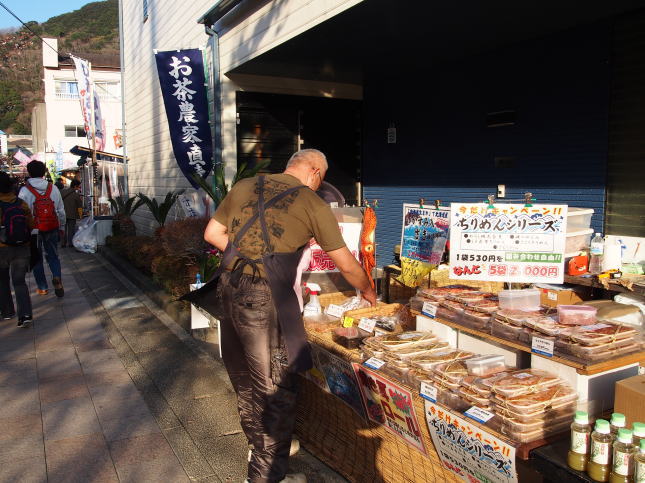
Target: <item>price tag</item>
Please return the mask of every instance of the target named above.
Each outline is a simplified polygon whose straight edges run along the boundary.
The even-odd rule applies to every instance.
[[[465,412],[464,411],[464,415],[469,417],[481,423],[485,423],[494,417],[494,413],[492,413],[476,406],[473,406]]]
[[[330,316],[339,318],[343,315],[344,311],[343,307],[340,306],[335,304],[331,304],[327,306],[326,313],[326,314]]]
[[[379,370],[386,362],[381,360],[374,357],[371,357],[363,363],[366,366],[370,368],[375,370]]]
[[[557,301],[558,297],[558,296],[557,292],[553,291],[547,291],[547,298],[548,300]]]
[[[534,336],[532,339],[532,344],[531,346],[532,352],[546,356],[551,357],[553,356],[554,348],[554,340]]]
[[[363,330],[369,332],[373,332],[376,324],[376,319],[364,317],[360,319],[358,326],[358,327]]]
[[[354,320],[352,317],[346,316],[343,319],[343,327],[348,328],[352,327],[353,325]]]
[[[420,396],[432,402],[436,402],[437,396],[437,388],[433,385],[425,381],[421,381],[420,392]]]
[[[436,317],[437,306],[436,305],[431,303],[432,302],[424,302],[421,313],[432,318]]]

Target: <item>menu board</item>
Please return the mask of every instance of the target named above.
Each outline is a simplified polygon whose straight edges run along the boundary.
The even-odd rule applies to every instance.
[[[554,205],[538,204],[527,206],[523,204],[498,204],[491,207],[485,203],[451,203],[450,249],[450,278],[457,280],[472,280],[533,283],[564,283],[564,259],[566,235],[567,205]]]

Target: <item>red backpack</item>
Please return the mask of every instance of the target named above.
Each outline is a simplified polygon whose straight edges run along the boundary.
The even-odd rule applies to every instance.
[[[46,232],[55,230],[59,228],[59,222],[54,203],[50,196],[53,186],[49,182],[46,191],[43,196],[28,183],[25,186],[35,197],[32,208],[34,219],[34,227],[42,232]]]

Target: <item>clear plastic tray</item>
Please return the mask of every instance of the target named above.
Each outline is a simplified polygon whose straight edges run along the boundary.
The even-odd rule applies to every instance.
[[[560,305],[557,307],[559,320],[561,324],[580,325],[592,325],[596,320],[597,308],[595,307],[583,305]]]
[[[436,353],[425,356],[422,356],[410,359],[411,365],[425,370],[430,370],[435,366],[439,364],[465,359],[473,356],[475,354],[468,351],[455,350]]]
[[[458,313],[462,313],[464,310],[464,305],[458,302],[451,300],[446,300],[448,299],[441,301],[439,305],[442,307],[455,312]]]
[[[598,346],[602,344],[610,343],[625,339],[633,338],[636,333],[636,329],[627,326],[605,322],[589,325],[579,327],[576,331],[570,334],[570,339],[581,344],[591,346]]]
[[[332,340],[336,343],[350,349],[358,348],[364,339],[371,334],[356,327],[344,328],[346,327],[338,327],[332,331]]]
[[[539,311],[535,311],[527,312],[519,310],[502,309],[498,311],[495,315],[496,318],[503,321],[513,325],[520,326],[524,325],[528,317],[536,317],[540,315]]]
[[[483,300],[485,299],[484,293],[477,291],[470,292],[464,292],[456,294],[451,294],[447,295],[446,299],[449,300],[455,301],[462,304],[466,304]]]
[[[505,359],[503,355],[483,355],[467,359],[465,362],[469,374],[481,377],[486,377],[506,370]]]
[[[460,318],[463,323],[468,326],[480,330],[484,330],[490,328],[491,315],[486,313],[479,312],[472,309],[466,308]]]
[[[541,317],[530,318],[524,321],[524,325],[544,334],[551,336],[561,336],[570,334],[576,330],[576,326],[573,326],[559,323],[556,319],[546,316],[539,316]]]
[[[488,298],[472,303],[468,303],[468,307],[476,311],[491,314],[499,310],[499,305],[494,301]]]
[[[436,317],[440,319],[451,321],[457,321],[461,313],[462,312],[457,312],[453,310],[440,306],[436,312]]]
[[[460,387],[459,392],[460,396],[466,400],[479,407],[486,409],[490,408],[491,404],[490,399],[486,397],[483,397],[477,393],[465,387]]]
[[[438,340],[437,336],[430,332],[405,332],[398,334],[374,337],[376,344],[385,350],[394,352],[415,347],[422,347],[434,344]]]
[[[438,385],[448,388],[454,391],[459,391],[460,387],[460,383],[455,383],[447,379],[436,374],[433,374],[432,379],[432,381]]]
[[[395,352],[393,351],[385,351],[386,355],[385,358],[407,361],[414,357],[421,356],[425,354],[429,354],[446,350],[449,346],[448,342],[438,339],[438,340],[405,349],[401,349]]]
[[[577,405],[577,401],[568,402],[558,405],[554,405],[549,409],[532,412],[523,411],[519,412],[503,406],[499,399],[492,397],[491,400],[492,406],[492,410],[497,414],[512,418],[522,422],[531,423],[538,421],[547,421],[558,418],[566,414],[571,414],[575,412]]]
[[[553,426],[559,426],[565,423],[570,424],[576,409],[572,408],[569,412],[563,412],[556,418],[542,419],[538,419],[527,422],[524,422],[514,418],[504,416],[500,414],[496,414],[494,418],[490,420],[489,425],[494,429],[505,434],[504,430],[515,433],[527,433],[539,430],[548,429]]]
[[[492,391],[504,398],[513,398],[527,394],[535,396],[535,393],[543,392],[548,388],[556,385],[561,382],[558,377],[548,372],[536,369],[520,369],[504,377],[489,379],[483,382],[491,387]]]
[[[495,385],[491,388],[496,394],[493,399],[496,404],[502,408],[506,408],[518,413],[535,414],[552,408],[570,403],[577,400],[578,394],[570,387],[562,384],[558,384],[530,394],[523,394],[519,396],[504,397],[496,390],[498,389]],[[497,383],[502,382],[499,379]]]
[[[494,317],[491,323],[491,334],[494,336],[509,340],[517,340],[523,328],[519,326],[512,324]]]
[[[642,345],[637,343],[632,339],[625,339],[612,343],[604,344],[597,346],[584,346],[580,344],[562,340],[557,340],[555,344],[555,350],[590,361],[597,361],[611,358],[630,353],[639,349]]]
[[[531,431],[522,432],[520,431],[514,431],[509,427],[500,427],[498,431],[514,441],[518,443],[528,443],[536,440],[545,438],[545,437],[566,431],[570,425],[570,421],[563,421],[563,422]],[[494,424],[490,427],[494,428]]]

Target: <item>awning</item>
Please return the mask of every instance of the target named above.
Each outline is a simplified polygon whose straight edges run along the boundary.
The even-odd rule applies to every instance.
[[[238,5],[243,0],[220,0],[200,18],[196,22],[205,24],[207,26],[211,26]]]
[[[124,163],[127,159],[123,156],[118,154],[105,152],[101,151],[96,151],[96,161],[104,161]],[[75,155],[87,158],[93,159],[93,153],[94,151],[86,147],[76,145],[68,151]]]

